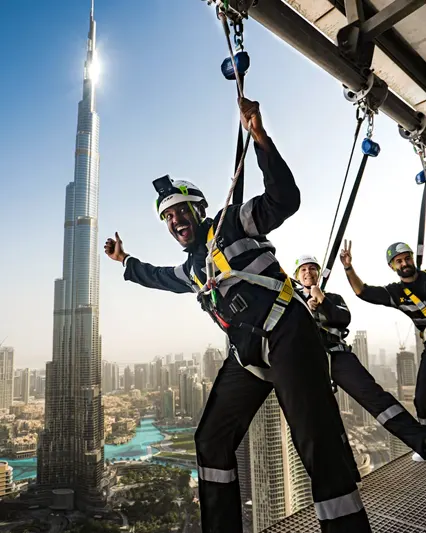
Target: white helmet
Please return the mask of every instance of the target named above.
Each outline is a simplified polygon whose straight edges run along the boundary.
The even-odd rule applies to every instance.
[[[154,186],[159,194],[157,201],[157,211],[161,218],[163,212],[167,209],[182,202],[194,203],[202,202],[205,208],[208,206],[207,202],[203,193],[198,187],[190,182],[182,180],[171,180],[168,175],[154,181]]]
[[[294,276],[296,277],[299,269],[302,265],[309,264],[313,264],[317,265],[319,270],[321,269],[321,266],[315,256],[309,255],[303,255],[296,259],[295,266]]]

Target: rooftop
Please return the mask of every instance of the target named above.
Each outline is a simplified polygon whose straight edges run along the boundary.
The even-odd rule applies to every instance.
[[[373,533],[417,533],[426,532],[426,463],[416,463],[411,460],[411,453],[393,461],[364,477],[361,494],[370,519]],[[298,512],[263,531],[263,533],[321,533],[312,504],[307,508]]]

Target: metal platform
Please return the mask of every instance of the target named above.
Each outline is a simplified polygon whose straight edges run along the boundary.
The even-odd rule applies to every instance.
[[[363,478],[363,486],[361,490],[361,494],[371,522],[373,533],[415,533],[426,532],[426,463],[416,463],[411,460],[411,454],[408,454],[382,467]],[[312,506],[299,512],[266,529],[262,533],[320,533],[320,529]]]

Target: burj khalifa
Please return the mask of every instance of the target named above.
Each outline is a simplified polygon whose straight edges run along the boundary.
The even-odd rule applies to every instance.
[[[98,242],[99,152],[99,119],[96,109],[96,26],[92,4],[83,81],[83,94],[78,106],[74,180],[66,188],[63,259],[62,277],[54,282],[53,360],[46,365],[46,394],[45,427],[39,439],[37,477],[37,486],[41,489],[68,489],[75,494],[77,507],[97,506],[102,499],[102,481],[104,465],[104,422],[101,389],[101,345],[99,331],[99,265]]]

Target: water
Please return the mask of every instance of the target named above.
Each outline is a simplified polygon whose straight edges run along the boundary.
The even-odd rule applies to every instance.
[[[136,430],[136,435],[128,443],[116,446],[114,445],[105,445],[105,459],[137,459],[141,456],[147,455],[147,447],[163,440],[164,436],[160,432],[153,424],[154,419],[143,419],[140,425]],[[7,461],[14,469],[13,474],[14,480],[17,481],[28,478],[36,478],[37,458],[19,459],[15,459],[0,458],[0,461]],[[191,474],[194,479],[197,479],[197,471],[193,469]],[[181,430],[174,428],[167,428],[167,431],[174,432],[178,432]]]

